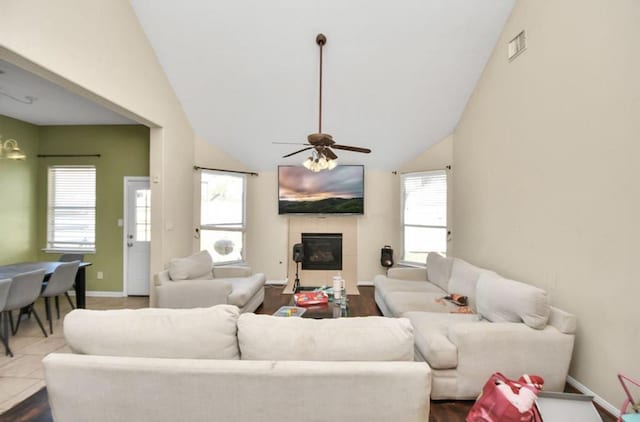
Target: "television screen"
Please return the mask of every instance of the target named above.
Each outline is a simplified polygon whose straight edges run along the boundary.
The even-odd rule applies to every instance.
[[[278,166],[278,204],[279,214],[364,214],[364,165],[339,165],[332,170],[317,172],[313,172],[301,166]]]

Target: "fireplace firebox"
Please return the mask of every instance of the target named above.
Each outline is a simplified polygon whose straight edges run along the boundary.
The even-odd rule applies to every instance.
[[[304,252],[304,258],[302,262],[302,270],[342,270],[342,233],[301,233]]]

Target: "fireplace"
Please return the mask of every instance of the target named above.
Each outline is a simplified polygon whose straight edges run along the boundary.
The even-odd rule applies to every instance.
[[[304,257],[302,263],[302,270],[342,270],[342,233],[302,233],[301,235],[304,253]]]

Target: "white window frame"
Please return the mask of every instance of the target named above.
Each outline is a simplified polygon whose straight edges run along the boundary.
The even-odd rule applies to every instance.
[[[91,254],[96,252],[96,219],[97,209],[96,205],[97,199],[97,170],[95,165],[53,165],[47,167],[47,204],[46,237],[46,246],[43,251],[49,253],[87,253]],[[55,240],[55,233],[52,226],[54,215],[52,211],[55,207],[52,196],[54,195],[51,177],[51,171],[57,169],[70,169],[73,168],[80,168],[93,169],[94,175],[94,202],[92,207],[94,211],[93,233],[94,243],[87,243],[88,247],[73,247],[53,246],[57,243]]]
[[[203,231],[223,231],[242,232],[242,241],[243,247],[241,251],[241,258],[238,260],[233,260],[218,262],[214,262],[214,265],[225,265],[244,264],[246,261],[245,252],[246,254],[246,220],[247,178],[246,174],[232,174],[229,172],[225,172],[201,169],[198,186],[200,191],[198,209],[199,221],[198,230],[199,228],[198,245],[201,248],[200,237]],[[202,194],[202,174],[215,174],[223,176],[228,176],[237,177],[242,179],[242,212],[241,227],[231,227],[226,224],[202,224],[202,206],[201,202]]]
[[[448,228],[449,204],[448,195],[449,185],[447,170],[433,170],[431,171],[414,172],[402,174],[400,178],[401,192],[401,232],[402,252],[400,264],[419,267],[426,267],[426,262],[420,262],[410,261],[406,259],[405,227],[409,226],[409,227],[432,228],[443,229],[446,231],[447,241],[446,247],[448,247],[448,240],[449,232]],[[406,197],[405,190],[405,179],[408,177],[414,177],[427,176],[430,175],[444,175],[447,189],[447,198],[445,202],[445,212],[447,216],[447,223],[444,225],[431,225],[409,224],[405,224],[405,201]],[[446,256],[447,251],[443,251]]]

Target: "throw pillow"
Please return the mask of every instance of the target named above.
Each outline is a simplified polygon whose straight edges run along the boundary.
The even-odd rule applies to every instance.
[[[523,322],[531,328],[542,329],[546,326],[550,315],[550,307],[546,292],[540,288],[516,281],[503,278],[498,275],[487,272],[480,275],[477,286],[476,301],[477,311],[486,319],[493,322]]]
[[[172,259],[169,264],[169,268],[168,268],[170,277],[172,281],[195,279],[213,279],[212,269],[213,265],[212,259],[208,251],[204,250],[187,257],[183,258]]]
[[[437,285],[445,291],[449,291],[448,286],[452,268],[453,258],[449,257],[445,257],[435,252],[430,252],[427,257],[427,275],[428,281]]]

